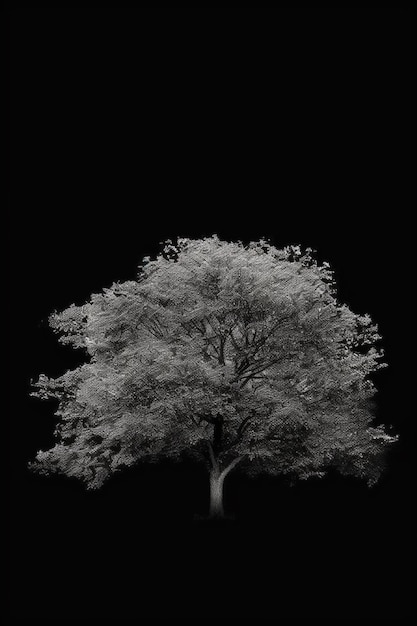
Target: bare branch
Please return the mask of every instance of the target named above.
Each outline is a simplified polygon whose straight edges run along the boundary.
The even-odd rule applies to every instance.
[[[259,374],[263,372],[274,364],[279,362],[280,359],[276,360],[275,360],[268,362],[260,368],[251,372],[250,374],[243,379],[240,385],[242,389],[248,382],[254,378]]]
[[[210,441],[207,441],[209,452],[210,460],[214,469],[218,469],[218,463],[216,458],[214,454],[214,451],[212,445]]]
[[[219,355],[219,363],[222,365],[226,364],[225,363],[224,351],[225,341],[223,337],[222,336],[220,340]]]
[[[236,458],[222,471],[220,475],[220,479],[224,479],[229,472],[243,459],[245,455],[240,455],[240,456]]]
[[[249,421],[253,416],[253,414],[251,414],[246,417],[246,418],[243,419],[238,428],[237,433],[239,437],[242,435],[248,426]]]

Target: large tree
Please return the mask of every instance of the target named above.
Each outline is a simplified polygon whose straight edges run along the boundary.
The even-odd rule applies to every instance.
[[[337,468],[341,473],[365,478],[370,485],[376,482],[383,468],[386,446],[396,439],[374,424],[372,399],[376,390],[369,376],[384,365],[376,326],[367,315],[358,315],[336,300],[334,277],[327,263],[318,264],[309,248],[303,253],[297,245],[279,250],[263,240],[246,245],[224,242],[215,237],[197,240],[179,239],[174,246],[169,240],[156,260],[145,259],[136,280],[115,284],[92,297],[88,303],[50,315],[50,326],[61,335],[60,342],[85,350],[89,361],[53,380],[41,374],[32,394],[40,398],[58,398],[56,444],[51,450],[39,452],[30,467],[43,473],[59,472],[81,479],[91,489],[99,488],[113,473],[140,460],[199,458],[207,465],[210,477],[210,511],[213,516],[223,515],[223,480],[236,464],[250,473],[284,474],[292,480],[324,475],[329,468]]]

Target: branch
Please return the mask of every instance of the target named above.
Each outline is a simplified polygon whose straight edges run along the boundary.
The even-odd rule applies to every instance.
[[[215,419],[214,418],[213,440],[212,444],[213,450],[217,452],[221,449],[223,432],[223,428],[224,418],[218,413]]]
[[[209,450],[210,459],[212,464],[212,466],[214,469],[218,469],[218,463],[215,457],[214,452],[212,445],[210,441],[207,441],[208,446]]]
[[[249,425],[249,422],[253,415],[248,415],[247,417],[242,420],[237,429],[235,438],[225,447],[225,450],[228,450],[232,448],[241,440],[243,435],[245,431]]]
[[[267,334],[263,336],[256,342],[252,340],[252,344],[255,348],[255,349],[251,356],[255,356],[259,351],[260,349],[268,340],[274,333],[282,323],[286,321],[292,317],[293,313],[292,312],[287,315],[279,319],[279,321],[274,325],[272,327]]]
[[[253,371],[249,371],[249,375],[245,376],[242,381],[240,387],[242,388],[253,378],[281,360],[284,359],[276,359],[264,362],[262,366],[252,370]],[[237,382],[240,378],[239,376],[232,382]],[[246,368],[246,372],[249,370]]]
[[[225,365],[224,350],[224,346],[225,342],[222,336],[220,340],[219,357],[219,362],[221,365]]]
[[[243,419],[238,428],[237,432],[238,436],[241,436],[244,432],[248,425],[249,420],[254,416],[250,414],[245,418]]]
[[[241,352],[242,350],[241,346],[237,343],[233,335],[233,332],[237,326],[236,325],[230,329],[229,334],[231,341],[231,342],[233,346],[237,352]]]
[[[219,349],[213,339],[217,339],[218,335],[209,321],[206,317],[204,319],[211,329],[215,333],[213,337],[208,337],[206,332],[206,328],[204,327],[203,322],[199,323],[195,321],[191,320],[187,322],[182,322],[181,327],[185,329],[188,335],[191,337],[193,336],[189,329],[191,327],[201,335],[207,343],[205,350],[205,352],[208,356],[212,357],[213,356],[208,354],[208,348],[211,346],[219,357],[220,355]]]
[[[149,324],[147,324],[143,321],[141,321],[142,326],[152,335],[156,338],[160,339],[161,337],[160,332],[155,332],[155,328],[154,328]]]
[[[224,479],[227,474],[243,459],[245,455],[240,455],[240,456],[236,458],[222,471],[220,475],[220,479]]]

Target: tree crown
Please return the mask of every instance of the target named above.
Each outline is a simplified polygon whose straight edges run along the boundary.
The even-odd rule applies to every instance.
[[[249,472],[265,471],[301,478],[323,475],[329,467],[336,467],[343,473],[364,477],[372,485],[382,472],[385,446],[395,440],[381,427],[373,427],[372,399],[376,390],[369,376],[384,365],[377,328],[368,315],[358,315],[337,301],[333,274],[328,263],[318,264],[311,249],[302,251],[299,245],[278,249],[265,240],[247,244],[223,242],[215,236],[205,239],[168,241],[156,259],[145,258],[136,280],[113,284],[81,306],[73,305],[49,318],[51,327],[60,334],[60,342],[85,350],[89,362],[52,380],[41,374],[32,394],[40,398],[58,398],[56,444],[51,450],[38,452],[33,468],[46,473],[57,471],[82,479],[91,488],[99,487],[111,474],[142,459],[200,457],[225,465],[239,457]]]

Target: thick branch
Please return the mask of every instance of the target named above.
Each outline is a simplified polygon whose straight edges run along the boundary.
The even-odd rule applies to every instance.
[[[221,449],[223,433],[223,425],[224,421],[223,417],[219,414],[214,421],[213,444],[213,451],[217,452]]]
[[[225,365],[224,350],[225,341],[222,336],[220,340],[219,357],[219,362],[221,365]]]
[[[207,441],[208,446],[209,450],[210,461],[211,461],[213,469],[218,469],[218,463],[216,457],[215,459],[214,451],[212,445],[210,441]]]
[[[222,471],[220,475],[220,479],[224,479],[229,472],[243,459],[245,455],[240,455],[240,456],[236,458]]]

